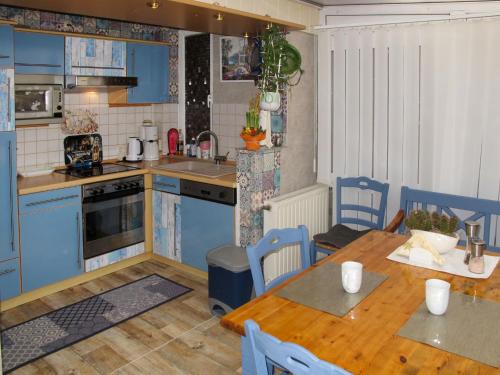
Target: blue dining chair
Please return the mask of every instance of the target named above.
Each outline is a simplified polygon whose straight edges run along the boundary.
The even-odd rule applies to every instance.
[[[311,244],[312,263],[315,263],[318,251],[329,255],[337,249],[344,247],[350,243],[373,229],[382,230],[386,212],[389,184],[376,181],[367,177],[361,177],[337,178],[336,185],[336,218],[337,224],[331,228],[328,232],[315,235]],[[354,189],[354,191],[369,191],[380,194],[378,207],[372,207],[359,204],[350,203],[344,203],[342,199],[344,189]],[[367,228],[363,230],[358,230],[350,228],[347,224],[356,225]],[[360,218],[357,213],[364,213],[372,219]]]
[[[273,336],[261,331],[259,325],[252,320],[245,320],[245,333],[250,342],[251,358],[253,358],[256,375],[268,375],[273,373],[273,367],[277,367],[283,370],[286,370],[295,375],[349,375],[350,373],[339,367],[319,359],[306,349],[296,344],[281,341]]]
[[[307,228],[303,225],[296,228],[273,229],[269,231],[254,245],[248,245],[246,249],[254,285],[256,296],[260,295],[294,275],[310,266],[310,262],[309,237]],[[300,244],[301,264],[300,268],[281,275],[265,284],[262,265],[263,257],[286,246]]]

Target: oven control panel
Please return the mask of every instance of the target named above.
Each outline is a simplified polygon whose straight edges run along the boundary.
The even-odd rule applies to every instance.
[[[84,198],[100,196],[108,194],[117,192],[138,191],[142,191],[144,188],[144,181],[143,176],[135,176],[131,177],[117,179],[100,182],[83,186],[83,196]]]

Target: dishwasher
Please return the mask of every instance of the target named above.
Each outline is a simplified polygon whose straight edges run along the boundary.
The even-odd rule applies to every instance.
[[[181,259],[183,263],[203,271],[208,271],[206,256],[210,250],[223,245],[234,244],[235,238],[235,210],[237,193],[235,188],[227,187],[181,179],[180,187],[181,202],[180,206],[181,234]]]

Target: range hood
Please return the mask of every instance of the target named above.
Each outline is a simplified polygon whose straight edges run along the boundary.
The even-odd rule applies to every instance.
[[[78,92],[104,90],[108,91],[115,90],[124,89],[137,86],[138,82],[137,77],[107,76],[80,76],[73,75],[65,77],[65,92]]]

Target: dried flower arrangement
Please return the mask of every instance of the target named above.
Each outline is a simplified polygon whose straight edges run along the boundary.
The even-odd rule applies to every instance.
[[[83,134],[88,134],[97,132],[98,128],[97,117],[97,113],[92,112],[89,110],[73,111],[65,110],[65,120],[63,123],[61,128],[64,133],[76,135]]]

